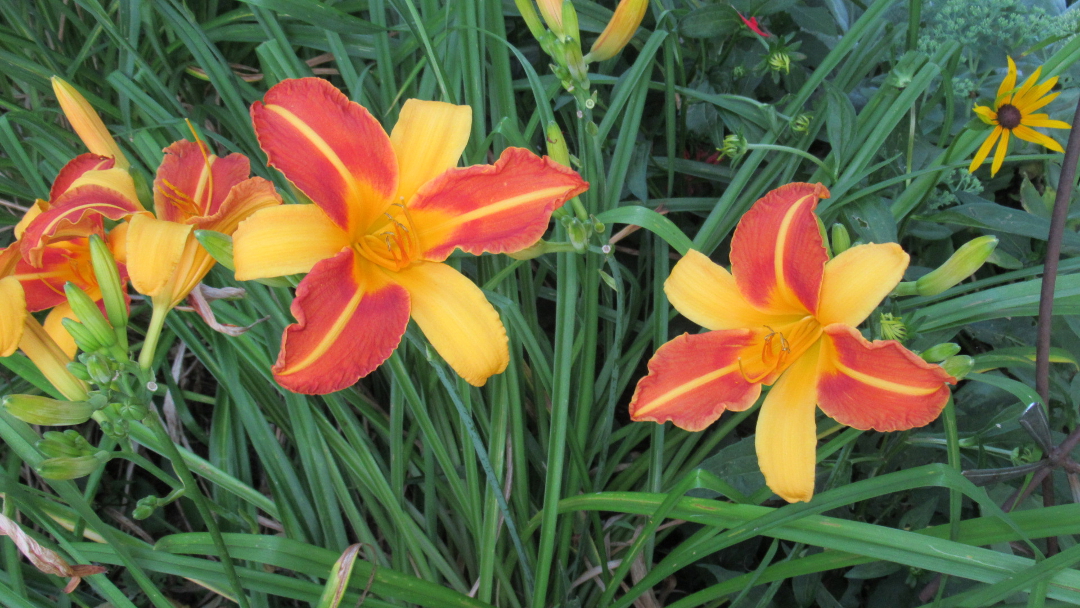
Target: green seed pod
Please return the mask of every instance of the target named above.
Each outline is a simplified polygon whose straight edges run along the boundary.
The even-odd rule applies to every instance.
[[[933,363],[943,361],[957,354],[960,350],[960,346],[955,343],[941,343],[923,351],[920,355],[925,361]]]
[[[555,121],[550,121],[545,128],[547,155],[554,161],[566,167],[570,167],[570,156],[564,135]]]
[[[2,405],[10,413],[17,418],[27,423],[50,426],[63,426],[80,424],[87,421],[95,409],[87,402],[62,401],[40,396],[26,395],[10,395],[3,398]]]

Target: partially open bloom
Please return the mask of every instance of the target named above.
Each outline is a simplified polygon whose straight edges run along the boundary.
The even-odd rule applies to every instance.
[[[585,63],[605,60],[615,56],[618,52],[628,44],[640,25],[648,8],[648,0],[620,0],[612,17],[592,46],[590,51],[585,57]]]
[[[250,177],[250,161],[244,156],[236,153],[220,158],[210,153],[204,143],[181,140],[165,148],[165,157],[158,169],[154,183],[155,217],[145,213],[132,217],[127,243],[129,275],[136,290],[152,299],[155,308],[170,309],[183,300],[207,274],[216,262],[195,239],[194,230],[205,229],[232,235],[240,222],[259,209],[280,204],[281,200],[271,183],[259,177]]]
[[[689,319],[713,331],[694,335],[684,334],[660,347],[649,363],[649,374],[639,382],[629,408],[633,420],[670,421],[692,432],[706,428],[726,410],[743,411],[758,399],[762,385],[772,385],[759,414],[756,439],[758,461],[769,487],[788,502],[808,501],[813,495],[816,439],[815,405],[843,425],[889,432],[926,425],[938,416],[950,394],[945,382],[956,383],[940,366],[927,363],[895,341],[866,341],[856,328],[901,279],[909,256],[895,243],[856,245],[829,261],[813,210],[819,197],[829,196],[823,185],[794,183],[778,188],[759,200],[741,220],[731,243],[731,273],[692,249],[674,268],[664,287],[673,306]]]
[[[1046,113],[1032,113],[1053,101],[1060,93],[1048,93],[1058,82],[1057,76],[1048,79],[1044,82],[1037,84],[1041,71],[1041,65],[1017,88],[1017,67],[1009,56],[1007,75],[999,87],[993,108],[977,105],[973,108],[983,122],[995,126],[977,152],[969,168],[969,172],[973,172],[985,161],[996,141],[997,147],[991,169],[992,176],[998,172],[1006,155],[1011,135],[1046,147],[1057,152],[1063,152],[1061,145],[1050,137],[1032,129],[1038,127],[1069,129],[1070,125],[1062,121],[1049,119]]]
[[[126,170],[130,165],[125,156],[90,103],[72,85],[54,75],[51,80],[54,92],[65,115],[75,131],[91,153],[112,158],[119,169]]]
[[[553,210],[588,187],[575,172],[523,149],[509,148],[494,165],[455,168],[472,129],[470,107],[408,99],[390,136],[368,112],[324,80],[308,78],[279,82],[251,110],[255,131],[272,164],[316,204],[286,205],[261,210],[242,223],[233,239],[237,279],[245,280],[308,272],[298,288],[291,310],[298,321],[286,329],[273,375],[286,389],[306,393],[327,393],[345,388],[380,365],[398,345],[411,315],[435,348],[457,373],[474,385],[483,385],[489,376],[502,371],[508,363],[507,335],[498,314],[475,284],[444,261],[456,247],[473,254],[511,252],[529,247],[542,236]]]

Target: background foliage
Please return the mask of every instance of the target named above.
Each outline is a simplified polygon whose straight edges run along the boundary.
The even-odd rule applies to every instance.
[[[266,162],[252,131],[247,107],[281,79],[314,75],[328,78],[390,128],[404,98],[436,99],[473,106],[474,127],[464,163],[488,162],[508,145],[543,151],[549,121],[562,128],[578,168],[592,186],[582,203],[603,225],[584,252],[568,251],[525,261],[496,256],[454,258],[484,288],[507,324],[512,354],[509,369],[479,390],[454,377],[413,326],[390,362],[350,390],[322,397],[294,396],[277,388],[268,372],[289,316],[290,289],[246,282],[246,298],[213,303],[219,320],[243,326],[270,317],[235,339],[214,332],[191,313],[172,312],[155,362],[164,417],[213,506],[239,574],[227,576],[194,506],[186,497],[135,521],[131,513],[140,498],[170,491],[160,477],[119,458],[81,481],[45,481],[35,473],[41,431],[1,413],[4,512],[74,562],[111,565],[66,596],[62,580],[39,573],[3,540],[0,602],[15,607],[221,605],[241,587],[252,606],[336,605],[325,589],[347,589],[340,605],[405,606],[908,606],[1073,605],[1080,603],[1078,479],[1069,470],[1016,501],[1031,474],[960,475],[962,470],[1007,468],[1039,461],[1047,447],[1026,431],[1021,414],[1034,397],[1034,320],[1052,200],[1062,157],[1033,146],[1016,146],[999,175],[965,170],[986,131],[969,110],[977,99],[993,99],[1010,54],[1025,74],[1059,75],[1062,94],[1046,111],[1063,120],[1077,101],[1077,13],[1054,1],[746,0],[723,2],[655,0],[630,46],[614,59],[590,66],[596,105],[587,112],[563,89],[512,3],[426,0],[304,1],[77,0],[60,2],[0,2],[0,187],[4,244],[12,226],[81,146],[62,118],[48,80],[57,74],[85,92],[143,176],[151,176],[169,142],[191,135],[185,119],[220,153],[240,152],[289,199],[293,190]],[[900,242],[912,256],[909,281],[942,264],[960,244],[985,233],[1001,239],[997,252],[975,278],[936,295],[888,300],[882,310],[903,317],[913,350],[953,340],[976,362],[941,419],[929,427],[892,435],[846,429],[820,418],[818,495],[812,503],[786,506],[765,489],[753,455],[753,411],[727,415],[701,434],[628,420],[625,406],[649,356],[670,337],[697,328],[671,310],[661,288],[673,262],[690,244],[726,264],[727,239],[741,215],[763,193],[788,181],[822,181],[833,194],[818,207],[826,226],[842,223],[856,242]],[[1047,428],[1054,446],[1080,423],[1080,262],[1070,257],[1061,265],[1053,324],[1055,352]],[[19,356],[3,359],[0,394],[48,390]],[[610,4],[573,0],[587,45],[610,18]],[[171,471],[151,437],[135,428],[139,455]],[[728,158],[715,153],[733,133],[749,143],[744,157]],[[772,35],[762,39],[745,28],[734,9],[756,17]],[[1080,253],[1074,210],[1063,242],[1067,257]],[[220,266],[207,279],[217,287],[236,283]],[[145,326],[148,308],[135,300],[133,331]],[[94,425],[80,429],[94,444],[107,442]],[[549,240],[566,242],[568,226],[557,223]],[[780,51],[790,59],[786,72],[768,61]],[[1057,536],[1060,553],[1040,539]]]

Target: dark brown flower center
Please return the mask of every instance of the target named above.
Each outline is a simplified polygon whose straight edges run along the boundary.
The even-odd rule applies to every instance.
[[[1013,129],[1020,125],[1022,116],[1021,111],[1015,106],[1011,104],[1004,104],[998,108],[997,115],[997,121],[1000,126],[1006,129]]]

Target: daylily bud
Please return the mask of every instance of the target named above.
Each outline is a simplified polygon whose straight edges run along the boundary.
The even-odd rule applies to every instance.
[[[988,235],[971,240],[963,245],[943,264],[935,270],[921,277],[915,282],[917,293],[923,296],[930,296],[939,294],[959,283],[970,276],[980,268],[995,249],[998,242],[997,237]]]
[[[838,255],[850,248],[851,244],[850,235],[844,224],[836,223],[831,227],[830,234],[830,241],[833,254]]]
[[[91,235],[89,245],[94,272],[100,289],[102,293],[102,297],[112,328],[126,328],[128,320],[128,311],[123,289],[115,259],[105,242],[97,235]],[[115,334],[119,333],[118,338],[127,334],[113,330]]]
[[[570,157],[565,138],[557,124],[552,120],[546,127],[545,131],[546,135],[547,151],[547,155],[556,162],[566,167],[570,167]]]
[[[78,379],[88,382],[92,381],[92,378],[89,374],[86,365],[80,362],[74,361],[67,364],[68,371]]]
[[[45,455],[53,458],[68,457],[78,457],[91,454],[95,448],[75,430],[70,429],[65,431],[47,431],[43,433],[43,438],[36,443],[37,448]]]
[[[561,37],[564,31],[563,24],[563,0],[537,0],[537,4],[542,15],[549,29],[557,35]],[[570,4],[569,0],[565,3]]]
[[[790,126],[793,131],[797,133],[804,133],[808,131],[813,118],[812,114],[808,113],[801,113],[790,121]]]
[[[79,349],[85,352],[94,352],[103,347],[94,333],[90,331],[87,327],[71,318],[62,318],[61,323],[66,331],[71,335]]]
[[[926,361],[931,363],[940,362],[957,354],[960,350],[960,346],[955,343],[940,343],[920,353],[920,357]]]
[[[217,262],[231,271],[235,271],[235,266],[233,258],[233,242],[232,237],[223,233],[210,230],[195,230],[194,234],[197,240],[203,247]]]
[[[51,80],[55,94],[65,115],[75,131],[91,153],[114,158],[116,167],[128,169],[130,164],[90,103],[71,85],[58,77],[53,76]]]
[[[744,77],[747,72],[746,67],[741,65],[736,65],[732,70],[732,78],[737,79]]]
[[[108,360],[104,357],[96,354],[92,354],[87,357],[85,362],[88,371],[94,382],[100,385],[104,385],[108,384],[113,380],[114,374]]]
[[[972,357],[964,355],[957,355],[945,359],[941,364],[942,368],[953,377],[959,380],[966,376],[974,367],[975,361]]]
[[[641,24],[648,6],[648,0],[620,0],[612,18],[593,45],[585,59],[586,63],[606,60],[616,55],[631,39]]]
[[[745,137],[740,134],[731,134],[724,138],[722,147],[718,149],[722,156],[735,160],[746,154],[748,143]]]
[[[542,25],[531,0],[514,0],[519,11],[531,33],[538,41],[544,37],[545,31]]]
[[[93,336],[102,347],[109,347],[117,342],[116,333],[93,300],[79,287],[73,283],[69,282],[65,286],[65,293],[73,311],[84,327],[90,331]],[[65,322],[65,327],[69,326]]]
[[[45,479],[58,480],[68,480],[83,477],[92,473],[111,458],[110,454],[105,451],[99,451],[92,455],[67,458],[53,458],[42,461],[36,468],[39,474]]]
[[[2,404],[5,409],[15,417],[29,424],[53,426],[62,426],[80,424],[87,421],[95,409],[85,401],[80,402],[62,401],[40,396],[26,395],[9,395],[3,399]]]

